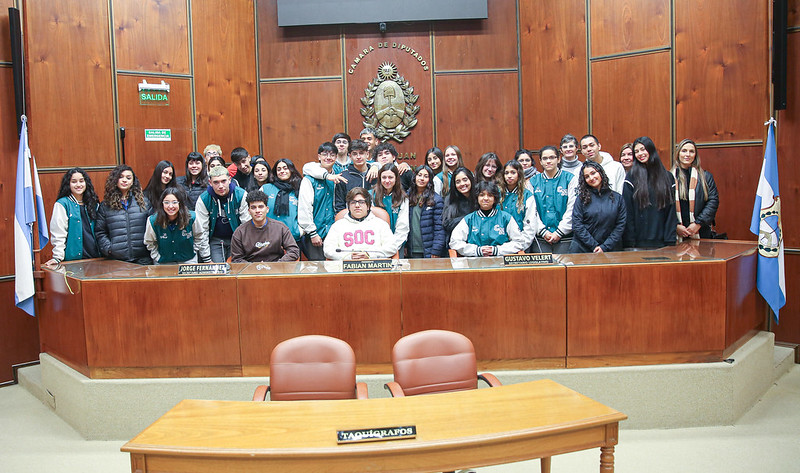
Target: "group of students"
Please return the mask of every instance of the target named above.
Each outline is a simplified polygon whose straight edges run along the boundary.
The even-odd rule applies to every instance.
[[[521,148],[505,165],[495,153],[482,154],[474,172],[464,166],[463,155],[457,145],[427,150],[424,163],[412,169],[407,163],[397,163],[398,152],[390,142],[379,143],[373,130],[365,129],[358,140],[340,132],[317,148],[317,162],[307,163],[300,172],[290,159],[278,159],[272,167],[262,156],[251,156],[243,147],[232,150],[230,167],[217,144],[187,155],[184,175],[176,178],[174,164],[161,160],[144,190],[130,166],[118,165],[108,174],[101,203],[85,170],[75,167],[64,174],[50,225],[54,256],[47,264],[85,258],[104,257],[142,264],[241,261],[295,261],[303,253],[308,260],[384,258],[388,257],[433,258],[452,255],[489,256],[528,252],[562,253],[619,251],[625,248],[658,248],[686,238],[709,238],[719,199],[712,175],[701,167],[695,142],[686,139],[678,145],[670,172],[664,167],[652,140],[643,136],[622,148],[619,162],[602,150],[598,138],[588,133],[579,140],[567,133],[558,146],[545,146],[535,153]],[[533,164],[537,153],[542,172]]]

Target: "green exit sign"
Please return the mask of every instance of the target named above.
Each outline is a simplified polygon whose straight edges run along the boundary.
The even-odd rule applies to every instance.
[[[140,91],[139,93],[140,105],[145,105],[168,106],[169,104],[169,93],[162,91]]]
[[[145,141],[171,141],[171,129],[145,129]]]

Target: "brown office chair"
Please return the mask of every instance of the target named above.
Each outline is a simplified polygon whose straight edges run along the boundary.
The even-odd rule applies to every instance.
[[[336,338],[320,335],[307,335],[293,338],[280,343],[273,349],[270,360],[270,385],[257,386],[253,397],[253,401],[264,401],[269,391],[272,401],[310,400],[367,399],[367,385],[361,382],[356,383],[356,366],[354,352],[347,342]]]
[[[455,332],[440,330],[427,330],[408,335],[397,341],[392,350],[392,358],[394,381],[386,384],[393,397],[477,389],[478,379],[482,379],[491,386],[501,386],[500,382],[494,375],[487,373],[477,375],[476,356],[472,342],[465,336]]]
[[[479,379],[483,380],[492,387],[501,386],[500,381],[490,373],[477,374],[476,356],[472,342],[465,336],[456,332],[441,330],[427,330],[408,335],[397,341],[392,350],[392,361],[395,381],[386,384],[393,397],[397,397],[477,389]],[[541,473],[550,473],[551,457],[541,458]]]

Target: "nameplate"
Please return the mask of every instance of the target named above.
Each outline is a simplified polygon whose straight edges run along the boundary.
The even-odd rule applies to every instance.
[[[670,261],[672,260],[668,257],[642,257],[643,260],[650,261]]]
[[[507,255],[503,256],[503,262],[505,266],[541,265],[549,264],[553,264],[553,255],[550,253],[536,253],[534,254],[521,254]]]
[[[416,438],[416,426],[410,426],[390,427],[361,429],[353,430],[345,430],[337,431],[337,443],[342,444],[380,441],[385,441]]]
[[[180,264],[178,268],[178,275],[208,275],[229,274],[230,270],[230,265],[226,263],[212,263],[208,264]]]
[[[343,265],[342,270],[346,272],[349,271],[392,271],[392,259],[377,259],[375,260],[349,260],[343,261]]]

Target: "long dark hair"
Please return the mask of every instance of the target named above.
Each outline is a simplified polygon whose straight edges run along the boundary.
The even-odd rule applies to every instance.
[[[484,166],[490,161],[494,161],[496,165],[496,170],[495,175],[491,178],[491,182],[495,183],[496,185],[500,185],[501,181],[499,177],[502,171],[503,167],[499,157],[494,152],[489,152],[482,155],[476,166],[475,175],[476,182],[487,181],[482,171]]]
[[[444,163],[444,156],[443,151],[439,148],[434,146],[434,147],[428,149],[425,155],[425,164],[429,166],[428,160],[428,156],[432,154],[439,158],[440,162],[439,168],[435,169],[431,168],[434,173],[443,172],[446,167]]]
[[[282,182],[277,175],[277,168],[280,163],[284,163],[290,172],[289,183],[295,192],[299,194],[299,191],[302,180],[302,176],[296,168],[292,161],[286,158],[281,158],[276,161],[270,171],[270,177],[269,182],[274,184],[278,182]]]
[[[106,180],[103,199],[107,206],[114,210],[123,210],[122,199],[122,193],[118,186],[118,182],[122,173],[129,170],[133,176],[133,182],[128,197],[133,196],[142,211],[147,211],[147,206],[145,203],[145,198],[138,178],[130,166],[123,164],[113,168]]]
[[[377,207],[384,208],[383,199],[386,195],[391,195],[392,197],[392,207],[395,208],[399,207],[407,196],[403,189],[399,172],[396,165],[393,163],[388,163],[379,168],[377,181],[374,187],[374,205]],[[390,193],[387,193],[381,182],[381,175],[386,171],[394,173],[395,179],[395,183]]]
[[[204,158],[199,152],[193,151],[188,154],[185,163],[185,175],[187,188],[196,182],[203,185],[208,185],[208,176]],[[202,164],[200,173],[196,176],[196,180],[190,173],[188,167],[189,162],[193,160],[200,161]]]
[[[210,170],[210,166],[211,162],[216,161],[220,163],[224,168],[227,168],[227,164],[222,156],[212,156],[208,161],[206,164],[206,171]]]
[[[158,201],[152,203],[153,208],[157,208],[156,213],[156,224],[164,229],[170,224],[170,220],[163,207],[163,200],[170,194],[175,196],[179,203],[179,211],[175,223],[177,227],[182,230],[186,228],[190,219],[190,214],[186,204],[187,197],[185,192],[180,187],[168,186],[162,193]]]
[[[504,200],[507,195],[515,191],[517,195],[517,200],[516,207],[519,212],[523,212],[525,207],[525,175],[521,164],[516,160],[508,161],[503,168],[498,170],[498,173],[501,173],[501,184],[502,194],[501,199]],[[513,168],[517,173],[518,178],[514,188],[509,189],[505,179],[505,170],[509,167]]]
[[[90,218],[94,220],[96,217],[99,198],[96,193],[90,177],[86,171],[79,167],[75,167],[66,171],[62,178],[58,194],[57,199],[68,197],[72,194],[70,186],[70,182],[73,174],[79,173],[83,176],[85,183],[85,188],[82,199],[85,208]]]
[[[453,191],[448,195],[447,202],[448,208],[455,208],[451,215],[465,215],[475,210],[476,208],[475,179],[472,171],[462,166],[455,169],[452,173],[450,180],[450,186]],[[466,196],[459,192],[455,184],[456,178],[461,173],[465,174],[471,183],[470,190]]]
[[[431,206],[435,205],[433,178],[433,174],[431,168],[426,165],[421,165],[416,167],[414,174],[414,179],[408,193],[409,199],[409,204],[412,206]],[[416,177],[421,171],[426,171],[429,176],[429,180],[425,189],[421,193],[419,190],[416,183]]]
[[[649,137],[643,136],[636,139],[633,143],[634,153],[637,144],[642,144],[649,155],[647,163],[642,163],[634,156],[634,163],[629,172],[628,179],[634,187],[633,199],[637,202],[640,209],[646,208],[650,203],[650,193],[654,193],[656,206],[661,209],[674,204],[674,195],[672,189],[674,180],[662,163],[654,143]]]
[[[251,170],[248,181],[246,189],[248,191],[256,190],[260,190],[264,184],[272,182],[271,177],[272,171],[269,164],[264,157],[260,155],[255,155],[251,160]],[[267,170],[267,176],[265,182],[261,183],[258,182],[255,176],[255,165],[261,164],[265,166]]]
[[[471,205],[475,205],[475,176],[466,166],[461,166],[456,168],[450,176],[450,188],[455,190],[448,195],[450,198],[450,204],[460,205],[460,203],[467,202]],[[466,175],[470,183],[468,195],[465,195],[458,191],[456,187],[456,177],[463,172]]]
[[[165,188],[175,186],[175,166],[169,161],[163,160],[158,162],[148,183],[144,189],[144,193],[155,209],[155,202],[157,202]],[[162,172],[168,168],[172,168],[173,173],[170,182],[166,184],[161,183]]]
[[[592,168],[600,174],[601,178],[601,185],[598,191],[601,195],[607,192],[611,192],[609,181],[608,177],[603,168],[599,163],[588,160],[583,163],[580,173],[580,177],[578,187],[578,197],[584,205],[590,204],[592,199],[592,191],[594,190],[586,181],[584,170],[588,167]],[[612,202],[614,198],[613,191],[610,196]]]

